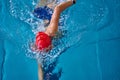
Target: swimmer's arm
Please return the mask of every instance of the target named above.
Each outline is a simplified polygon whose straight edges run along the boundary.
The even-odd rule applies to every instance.
[[[48,26],[48,27],[45,32],[50,36],[55,36],[55,34],[58,30],[58,26],[60,15],[61,12],[73,4],[72,0],[68,1],[67,1],[60,4],[55,7],[54,10],[50,23]]]
[[[38,76],[39,80],[43,80],[43,74],[42,65],[38,63]]]

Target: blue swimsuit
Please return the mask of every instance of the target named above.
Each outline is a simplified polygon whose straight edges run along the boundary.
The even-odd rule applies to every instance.
[[[34,13],[34,16],[40,19],[47,20],[51,21],[49,20],[51,20],[52,13],[53,15],[53,10],[50,8],[46,6],[42,7],[39,7],[35,9],[34,10],[33,15]]]
[[[39,7],[35,9],[34,8],[33,14],[34,16],[40,19],[45,20],[49,20],[50,21],[53,13],[53,9],[50,8],[46,6],[42,6],[44,7]],[[61,22],[59,22],[59,26],[63,26],[64,25],[63,21]],[[46,24],[47,25],[50,23]]]

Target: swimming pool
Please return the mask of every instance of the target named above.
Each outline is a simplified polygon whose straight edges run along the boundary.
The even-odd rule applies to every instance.
[[[51,61],[45,64],[51,64],[47,66],[46,72],[45,72],[47,77],[50,77],[50,80],[120,80],[120,25],[120,0],[91,0],[93,1],[85,0],[77,0],[77,4],[66,10],[61,16],[63,16],[64,20],[65,21],[64,26],[60,27],[61,29],[65,31],[64,36],[64,37],[59,39],[58,42],[59,43],[55,42],[56,44],[60,44],[50,53],[56,54],[56,53],[60,54],[53,60],[49,59]],[[37,27],[38,25],[43,26],[42,21],[37,19],[32,16],[32,11],[37,1],[38,0],[0,0],[0,80],[36,80],[38,79],[37,74],[37,63],[35,59],[33,58],[36,56],[32,55],[31,56],[31,52],[29,52],[29,46],[28,48],[29,43],[33,41],[34,39],[35,34],[38,30],[42,30],[45,28],[41,27],[41,28]],[[48,72],[50,76],[47,76]]]

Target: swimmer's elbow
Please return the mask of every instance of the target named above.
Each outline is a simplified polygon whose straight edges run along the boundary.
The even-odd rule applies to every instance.
[[[61,8],[58,4],[54,9],[54,11],[58,12],[62,12]]]

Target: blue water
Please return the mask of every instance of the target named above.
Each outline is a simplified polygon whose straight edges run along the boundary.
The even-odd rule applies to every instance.
[[[64,26],[60,26],[59,28],[65,32],[63,37],[58,39],[54,41],[54,45],[56,45],[52,51],[51,52],[51,56],[53,57],[47,57],[45,64],[45,69],[44,75],[45,73],[45,79],[47,80],[120,80],[120,0],[91,0],[93,1],[85,0],[77,0],[77,4],[64,11],[61,16],[64,18],[59,21],[64,21]],[[37,69],[37,62],[36,60],[37,56],[33,53],[31,52],[29,48],[29,44],[33,42],[35,37],[35,33],[41,30],[44,30],[42,21],[33,17],[32,13],[32,9],[33,10],[37,2],[37,0],[0,0],[0,80],[38,80]],[[48,77],[51,79],[46,79]]]

